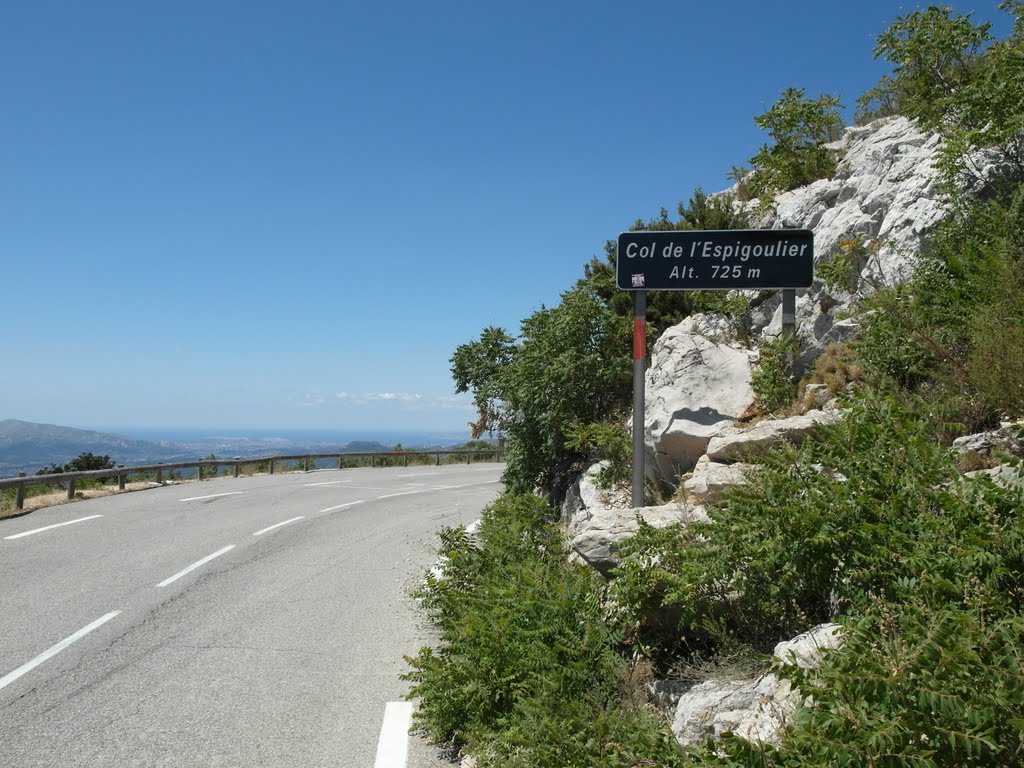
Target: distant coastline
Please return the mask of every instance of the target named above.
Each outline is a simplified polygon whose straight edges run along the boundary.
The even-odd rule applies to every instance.
[[[463,443],[472,439],[469,430],[369,428],[351,429],[224,428],[210,427],[141,427],[97,426],[88,428],[101,432],[116,434],[135,439],[156,442],[163,441],[186,445],[219,441],[230,442],[273,443],[277,442],[299,445],[344,445],[351,442],[376,442],[391,446],[400,443],[407,448],[444,446]]]
[[[348,451],[388,451],[399,445],[406,449],[450,448],[470,441],[469,430],[379,429],[238,429],[182,427],[105,427],[87,430],[78,428],[11,420],[0,421],[0,477],[12,476],[22,471],[30,473],[54,464],[63,464],[86,452],[100,456],[107,455],[117,464],[132,465],[184,461],[213,455],[219,458],[252,457],[307,453],[330,453]]]

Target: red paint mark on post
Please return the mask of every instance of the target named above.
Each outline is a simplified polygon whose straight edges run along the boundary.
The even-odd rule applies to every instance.
[[[634,323],[633,356],[634,360],[643,360],[646,356],[646,325],[644,317],[634,317]]]

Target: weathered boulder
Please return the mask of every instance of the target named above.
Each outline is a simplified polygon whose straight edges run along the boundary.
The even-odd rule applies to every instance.
[[[674,715],[672,729],[677,740],[682,746],[698,745],[710,738],[716,740],[728,732],[753,743],[778,744],[783,730],[804,703],[803,695],[787,679],[769,670],[752,680],[707,680],[694,686],[679,698]],[[836,624],[825,624],[777,645],[774,655],[782,665],[794,665],[804,669],[817,669],[821,664],[826,650],[838,648],[842,643],[841,627]]]
[[[958,454],[971,453],[987,456],[1000,452],[1024,457],[1024,422],[1003,422],[998,429],[961,437],[953,441],[952,448]]]
[[[714,462],[727,462],[750,461],[762,457],[772,449],[786,444],[797,446],[809,436],[813,435],[817,426],[824,422],[834,421],[838,416],[838,412],[834,409],[829,408],[824,410],[813,410],[801,415],[779,419],[765,419],[748,428],[732,428],[723,432],[711,440],[707,447],[707,457]]]
[[[700,332],[699,323],[704,318],[690,318],[666,331],[654,346],[651,366],[646,377],[645,435],[648,476],[666,486],[675,486],[680,475],[690,470],[704,453],[709,442],[751,408],[754,398],[751,386],[751,353],[737,345],[715,340]]]
[[[703,505],[717,502],[724,491],[744,482],[746,474],[753,465],[742,463],[725,464],[711,461],[708,456],[703,456],[697,463],[691,476],[682,483],[689,500]]]
[[[995,484],[1001,487],[1013,490],[1024,489],[1024,468],[1004,464],[991,468],[966,473],[967,477],[976,478],[987,477]]]
[[[607,575],[620,563],[615,555],[616,547],[636,534],[639,528],[638,518],[657,529],[676,523],[707,522],[708,518],[702,506],[680,503],[670,503],[666,505],[626,509],[603,507],[591,512],[588,518],[577,525],[576,532],[570,540],[571,558],[585,563],[603,575]]]
[[[792,665],[807,670],[818,669],[821,665],[826,651],[838,649],[842,644],[843,638],[841,625],[834,623],[828,623],[817,626],[787,641],[782,641],[775,646],[773,656],[784,664]]]
[[[570,539],[586,528],[589,520],[602,510],[613,509],[625,510],[631,507],[631,489],[621,488],[602,489],[597,482],[598,473],[608,465],[608,461],[601,461],[591,466],[583,472],[569,490],[561,508],[561,518]]]
[[[682,746],[695,746],[703,743],[709,738],[718,740],[727,732],[754,743],[777,744],[779,735],[798,710],[801,703],[799,691],[794,689],[789,681],[768,673],[754,681],[742,683],[710,680],[697,684],[679,699],[671,729]]]

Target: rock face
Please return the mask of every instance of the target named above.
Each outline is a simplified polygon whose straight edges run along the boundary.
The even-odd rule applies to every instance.
[[[947,213],[940,197],[937,173],[932,164],[940,143],[939,136],[922,133],[908,118],[891,116],[865,126],[848,128],[841,139],[828,147],[840,157],[835,176],[776,196],[774,211],[755,224],[761,228],[808,228],[814,230],[816,267],[829,262],[843,252],[853,260],[847,288],[827,288],[818,282],[797,294],[797,333],[802,353],[798,364],[809,365],[827,344],[849,338],[856,330],[856,322],[837,320],[837,309],[847,309],[852,299],[907,280],[911,275],[924,236]],[[755,332],[773,338],[781,334],[781,298],[774,297],[752,317]]]
[[[651,366],[646,375],[646,403],[645,436],[649,477],[665,484],[675,485],[675,478],[692,468],[705,451],[709,442],[751,408],[754,398],[751,382],[751,353],[736,346],[709,338],[697,325],[702,318],[689,318],[681,324],[667,330],[654,346]]]
[[[829,148],[840,157],[836,176],[777,196],[773,210],[754,223],[757,228],[808,228],[814,231],[816,268],[844,254],[851,266],[846,287],[827,287],[817,280],[811,288],[797,292],[798,373],[808,368],[829,343],[851,339],[859,329],[856,321],[838,318],[854,301],[882,287],[909,279],[924,235],[945,215],[933,162],[940,140],[919,130],[907,118],[893,117],[850,129]],[[666,488],[678,486],[680,476],[692,470],[712,443],[717,453],[708,456],[717,463],[739,461],[739,457],[721,458],[721,442],[752,404],[751,370],[759,355],[738,342],[723,318],[697,316],[667,330],[655,345],[646,381],[647,403],[645,418],[648,476]],[[753,308],[746,320],[753,338],[771,339],[781,335],[781,296],[777,294]],[[790,437],[795,440],[810,426],[794,427]],[[757,437],[751,436],[745,449],[752,450]]]
[[[640,508],[631,508],[629,491],[605,491],[597,487],[594,477],[603,464],[597,464],[583,474],[563,505],[562,517],[570,543],[570,557],[584,563],[606,576],[619,562],[614,554],[615,546],[636,534],[639,526],[638,516],[650,525],[661,528],[679,522],[708,521],[702,506],[676,503]]]
[[[958,454],[971,453],[987,456],[1000,452],[1019,457],[1024,457],[1024,422],[1003,422],[997,430],[985,432],[964,436],[953,441],[952,448]]]
[[[792,686],[789,680],[770,671],[752,680],[730,681],[708,680],[694,686],[680,698],[676,707],[672,728],[678,742],[684,746],[698,745],[710,738],[716,740],[728,732],[753,743],[778,744],[783,730],[804,702],[801,692]],[[774,655],[779,663],[797,666],[802,669],[818,669],[827,650],[838,648],[842,643],[841,627],[836,624],[825,624],[776,646]]]

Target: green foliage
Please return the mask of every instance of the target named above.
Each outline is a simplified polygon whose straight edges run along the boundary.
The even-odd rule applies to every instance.
[[[1024,491],[999,488],[986,481],[964,481],[951,454],[932,440],[929,421],[883,400],[870,400],[854,405],[839,423],[822,428],[821,440],[806,441],[799,450],[774,454],[746,486],[737,488],[712,512],[713,524],[642,536],[624,545],[622,567],[612,589],[641,638],[653,631],[646,617],[658,613],[678,616],[679,640],[698,650],[741,642],[767,650],[777,641],[838,615],[859,616],[870,610],[877,595],[900,604],[918,600],[964,612],[984,609],[994,616],[1017,612],[1024,606],[1024,523],[1017,513],[1024,503]]]
[[[995,41],[989,23],[974,24],[968,15],[957,14],[951,8],[934,6],[900,17],[878,40],[874,55],[894,64],[894,71],[860,99],[862,118],[898,112],[917,120],[924,128],[941,133],[944,138],[939,164],[953,196],[963,174],[977,174],[968,158],[977,148],[994,148],[1020,172],[1024,169],[1024,74],[1024,5],[1018,0],[1007,0],[998,6],[1014,18],[1013,31],[1006,40]]]
[[[857,349],[868,367],[888,385],[905,394],[926,397],[941,420],[958,422],[963,430],[981,429],[995,422],[1001,414],[1024,414],[1024,391],[1020,380],[1024,367],[1024,246],[1020,234],[1024,220],[1024,191],[1018,189],[1012,196],[965,203],[931,232],[910,285],[878,292],[869,303],[870,312]]]
[[[751,385],[755,395],[758,408],[762,413],[776,412],[791,405],[797,393],[797,384],[790,372],[791,362],[796,349],[792,339],[779,339],[762,343],[760,347],[760,359],[751,376]]]
[[[609,463],[598,471],[595,478],[598,486],[606,489],[628,483],[631,478],[632,456],[632,443],[630,434],[620,420],[593,423],[579,427],[570,435],[566,447],[570,450],[587,456],[589,461],[606,461]]]
[[[504,431],[507,425],[502,394],[502,375],[511,363],[515,352],[515,340],[503,329],[492,326],[484,329],[478,341],[458,347],[450,360],[455,389],[457,393],[473,392],[475,406],[478,412],[478,422],[470,424],[473,438],[478,438],[485,434],[493,435]]]
[[[842,126],[838,97],[823,95],[815,99],[805,98],[803,89],[790,87],[785,90],[778,101],[766,112],[755,118],[756,125],[767,131],[773,143],[764,146],[750,161],[755,170],[748,180],[750,191],[756,196],[763,198],[832,176],[835,170],[835,161],[822,145],[839,137]]]
[[[939,128],[947,116],[959,111],[961,94],[974,83],[979,57],[985,46],[991,41],[990,24],[974,25],[969,15],[963,16],[946,7],[932,6],[900,18],[878,38],[874,56],[894,63],[894,75],[877,87],[885,87],[891,98],[897,97],[905,113],[933,129]]]
[[[452,373],[460,392],[472,388],[481,414],[501,413],[501,421],[508,438],[506,486],[514,492],[529,492],[538,488],[555,501],[560,500],[586,455],[567,449],[569,435],[581,425],[600,421],[605,414],[622,410],[629,397],[631,374],[629,353],[631,333],[629,319],[613,314],[583,282],[564,294],[559,305],[551,309],[543,308],[522,322],[518,344],[497,329],[487,329],[479,341],[460,346],[452,358]]]
[[[436,741],[466,744],[484,766],[559,767],[624,766],[639,758],[655,758],[665,765],[680,765],[682,755],[667,732],[640,701],[627,663],[615,652],[621,636],[604,621],[603,589],[596,574],[566,562],[559,529],[546,522],[547,506],[533,496],[504,496],[486,510],[475,542],[461,529],[448,529],[441,534],[442,578],[430,576],[417,596],[442,637],[438,649],[422,648],[404,678],[414,683],[411,694],[419,699],[418,721]]]
[[[802,690],[816,698],[816,708],[806,711],[803,722],[789,734],[781,750],[770,754],[766,766],[948,766],[965,765],[1018,766],[1024,751],[1024,691],[1020,650],[1024,645],[1024,618],[1016,611],[992,617],[982,606],[961,607],[927,603],[914,598],[900,604],[878,599],[862,617],[845,625],[846,643],[841,653],[834,654],[818,676],[801,679]],[[737,756],[755,751],[733,743],[731,751]]]
[[[55,463],[38,471],[36,475],[55,474],[110,469],[117,467],[109,455],[95,455],[91,452],[84,452],[64,465]]]

